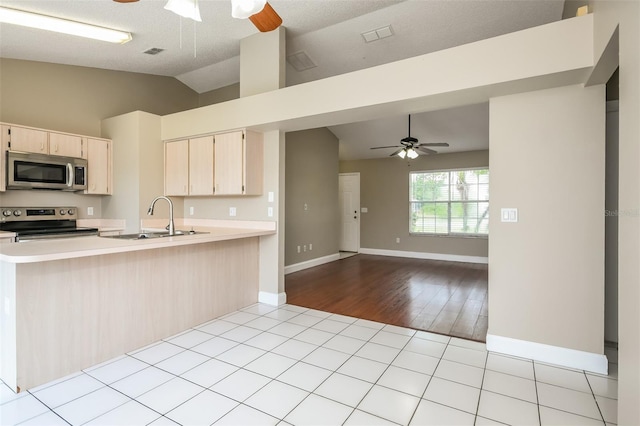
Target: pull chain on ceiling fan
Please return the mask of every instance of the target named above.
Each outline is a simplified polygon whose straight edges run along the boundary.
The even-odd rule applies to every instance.
[[[449,143],[419,143],[418,139],[411,136],[411,115],[408,116],[408,136],[400,140],[400,145],[373,147],[369,149],[376,149],[399,148],[390,155],[392,157],[397,155],[403,158],[408,157],[410,160],[418,157],[420,152],[424,154],[437,154],[437,151],[427,148],[427,146],[434,147],[448,147]]]

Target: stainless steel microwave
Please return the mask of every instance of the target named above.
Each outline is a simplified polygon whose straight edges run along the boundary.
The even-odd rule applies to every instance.
[[[13,151],[6,151],[7,189],[43,189],[73,191],[79,191],[87,188],[87,159],[77,158]]]

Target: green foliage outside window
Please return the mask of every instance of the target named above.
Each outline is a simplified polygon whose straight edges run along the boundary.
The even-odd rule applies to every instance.
[[[431,172],[410,172],[410,233],[416,234],[469,235],[488,235],[489,207],[489,169],[468,169]]]

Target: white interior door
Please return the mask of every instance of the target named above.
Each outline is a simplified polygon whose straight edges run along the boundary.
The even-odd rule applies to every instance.
[[[360,245],[360,173],[346,173],[339,175],[339,191],[341,219],[340,251],[358,252]]]

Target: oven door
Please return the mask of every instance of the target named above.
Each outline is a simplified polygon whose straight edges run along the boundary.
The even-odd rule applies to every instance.
[[[76,190],[74,187],[74,164],[76,159],[65,157],[61,157],[12,151],[7,151],[7,189],[43,189]]]

